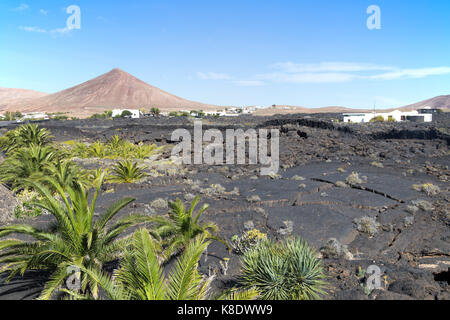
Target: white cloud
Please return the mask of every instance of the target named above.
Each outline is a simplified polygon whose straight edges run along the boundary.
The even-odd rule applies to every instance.
[[[440,67],[409,69],[405,69],[389,66],[362,63],[332,62],[325,62],[314,64],[296,64],[291,62],[275,63],[269,67],[278,69],[279,72],[257,75],[257,79],[267,80],[280,83],[332,83],[349,82],[355,80],[384,80],[407,79],[414,79],[446,74],[450,74],[450,67],[444,66]]]
[[[272,65],[271,64],[271,68],[277,69],[283,72],[290,73],[305,73],[328,72],[334,73],[337,72],[354,72],[371,71],[390,70],[394,70],[395,68],[388,66],[379,65],[363,63],[341,62],[323,62],[315,64],[298,64],[291,62],[280,62]]]
[[[298,64],[291,62],[281,62],[268,66],[272,69],[276,69],[276,72],[259,74],[241,79],[222,73],[207,72],[207,73],[198,72],[197,77],[204,80],[228,80],[239,86],[264,86],[267,82],[278,83],[297,83],[302,84],[309,83],[313,84],[330,83],[342,83],[360,80],[382,80],[386,81],[400,79],[415,79],[433,76],[450,74],[450,67],[445,66],[409,69],[403,69],[396,67],[366,63],[346,62],[324,62],[313,64]]]
[[[376,75],[370,76],[370,79],[391,80],[399,79],[416,78],[422,78],[430,76],[450,74],[450,67],[442,67],[428,68],[410,69],[406,69],[389,72]]]
[[[41,8],[39,12],[44,15],[47,15],[48,13],[48,11],[43,9],[42,10]]]
[[[14,11],[23,11],[29,9],[29,5],[25,4],[21,4],[21,5],[17,7],[12,9]]]
[[[27,32],[44,33],[48,32],[44,29],[33,26],[34,27],[26,26],[20,26],[19,29]]]
[[[265,84],[266,83],[260,80],[239,80],[233,82],[239,86],[246,87],[253,87],[264,86]]]
[[[347,82],[355,79],[360,76],[346,73],[271,73],[269,74],[263,74],[256,76],[257,78],[274,82],[281,83],[336,83]]]
[[[51,30],[50,33],[55,34],[57,34],[64,35],[69,33],[73,30],[71,29],[70,29],[66,27],[64,28],[59,28]]]
[[[201,72],[197,72],[197,75],[200,79],[205,80],[231,80],[232,78],[227,74],[211,72],[207,72],[205,73]]]
[[[42,33],[47,33],[53,35],[66,35],[70,33],[71,33],[72,30],[66,27],[64,28],[60,28],[49,30],[33,26],[20,26],[19,29],[27,32]]]

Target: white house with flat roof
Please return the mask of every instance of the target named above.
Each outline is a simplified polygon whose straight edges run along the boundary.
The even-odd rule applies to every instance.
[[[140,110],[130,109],[116,109],[112,110],[112,117],[120,117],[124,111],[128,111],[132,114],[131,117],[131,118],[135,119],[139,119],[142,113]]]
[[[360,123],[366,123],[370,121],[375,118],[382,117],[386,121],[394,121],[399,122],[403,121],[426,122],[432,122],[433,118],[433,114],[422,114],[417,111],[413,111],[405,112],[397,110],[391,112],[379,113],[371,112],[373,113],[347,113],[343,114],[343,122]]]

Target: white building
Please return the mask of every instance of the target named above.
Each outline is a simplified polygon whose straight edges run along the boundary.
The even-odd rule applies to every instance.
[[[50,119],[48,115],[44,113],[34,112],[35,113],[30,113],[24,114],[22,118],[16,121],[16,122],[20,123],[25,121],[28,120],[48,120]]]
[[[112,117],[120,117],[124,111],[128,111],[132,114],[131,117],[131,118],[135,119],[139,119],[140,118],[142,113],[140,110],[130,109],[115,109],[113,110],[112,111]]]
[[[394,121],[399,122],[404,121],[427,122],[432,122],[433,118],[433,114],[422,114],[417,111],[403,112],[399,110],[394,110],[396,111],[381,113],[349,113],[343,114],[343,122],[360,123],[366,123],[370,121],[375,118],[382,117],[386,121]]]
[[[245,114],[250,114],[254,113],[257,109],[257,107],[255,106],[248,106],[250,107],[245,107],[242,109],[242,113]]]

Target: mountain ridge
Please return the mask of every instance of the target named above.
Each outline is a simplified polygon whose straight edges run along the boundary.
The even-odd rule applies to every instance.
[[[6,111],[39,112],[67,112],[81,116],[86,116],[96,113],[118,108],[131,108],[136,109],[156,107],[164,111],[182,109],[191,110],[195,109],[210,110],[216,110],[218,107],[184,99],[174,95],[148,84],[143,81],[120,69],[116,68],[104,74],[75,86],[58,92],[33,99],[16,100],[11,103],[4,103],[0,105],[0,110]]]
[[[120,108],[137,109],[156,107],[163,111],[196,110],[212,111],[225,108],[225,106],[218,106],[187,100],[162,90],[145,82],[118,68],[116,68],[104,74],[67,89],[51,94],[25,89],[12,89],[0,87],[0,111],[43,112],[67,112],[80,117],[87,116],[107,110]],[[355,109],[339,106],[331,106],[319,108],[312,108],[282,105],[274,108],[262,108],[257,110],[255,115],[265,116],[274,114],[313,113],[331,113],[372,112],[372,109]],[[376,110],[389,112],[397,109],[407,111],[428,107],[435,108],[450,109],[450,95],[443,95],[401,107]]]

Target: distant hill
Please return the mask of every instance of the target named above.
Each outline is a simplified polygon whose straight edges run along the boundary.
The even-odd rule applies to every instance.
[[[49,95],[46,93],[36,91],[23,89],[9,88],[0,87],[0,104],[11,103],[17,101],[22,101],[28,99],[33,99]]]
[[[67,112],[79,116],[86,116],[115,108],[131,108],[136,109],[156,107],[164,111],[183,109],[190,110],[197,109],[201,109],[205,111],[218,109],[217,107],[187,100],[168,93],[148,84],[125,72],[119,69],[114,69],[109,72],[96,78],[71,88],[52,94],[33,99],[15,100],[10,103],[4,103],[0,102],[0,110],[18,111],[27,112]]]
[[[337,106],[324,107],[320,108],[312,108],[282,105],[278,106],[278,105],[274,107],[258,109],[254,115],[261,116],[269,116],[277,114],[291,114],[302,113],[306,114],[321,113],[342,113],[373,112],[373,109],[355,109]],[[450,95],[443,95],[416,103],[407,106],[387,109],[377,109],[377,112],[381,112],[384,111],[388,112],[396,110],[409,111],[420,109],[427,107],[441,109],[445,111],[450,111]]]
[[[291,106],[276,106],[274,107],[259,109],[253,115],[262,116],[269,116],[277,114],[295,114],[302,113],[306,114],[323,113],[336,113],[357,112],[370,112],[369,110],[361,109],[355,109],[343,107],[335,106],[326,107],[318,108],[311,108]]]
[[[87,116],[116,108],[125,108],[136,109],[156,107],[163,111],[190,110],[198,110],[211,111],[225,108],[187,100],[171,94],[148,84],[126,72],[119,69],[114,69],[109,72],[98,77],[68,89],[52,94],[22,89],[10,89],[0,87],[0,112],[9,111],[34,112],[68,112],[79,117]],[[337,106],[332,106],[320,108],[311,108],[281,105],[273,107],[258,109],[254,115],[261,116],[268,116],[276,114],[287,114],[304,113],[309,114],[318,113],[372,112],[372,110],[364,109],[354,109]],[[450,95],[444,95],[399,108],[395,108],[384,110],[389,111],[397,109],[410,111],[425,107],[438,108],[450,111]]]
[[[426,107],[434,108],[438,109],[442,109],[446,111],[450,110],[450,95],[444,95],[436,97],[426,100],[399,108],[400,110],[404,110],[407,111],[420,109]]]

